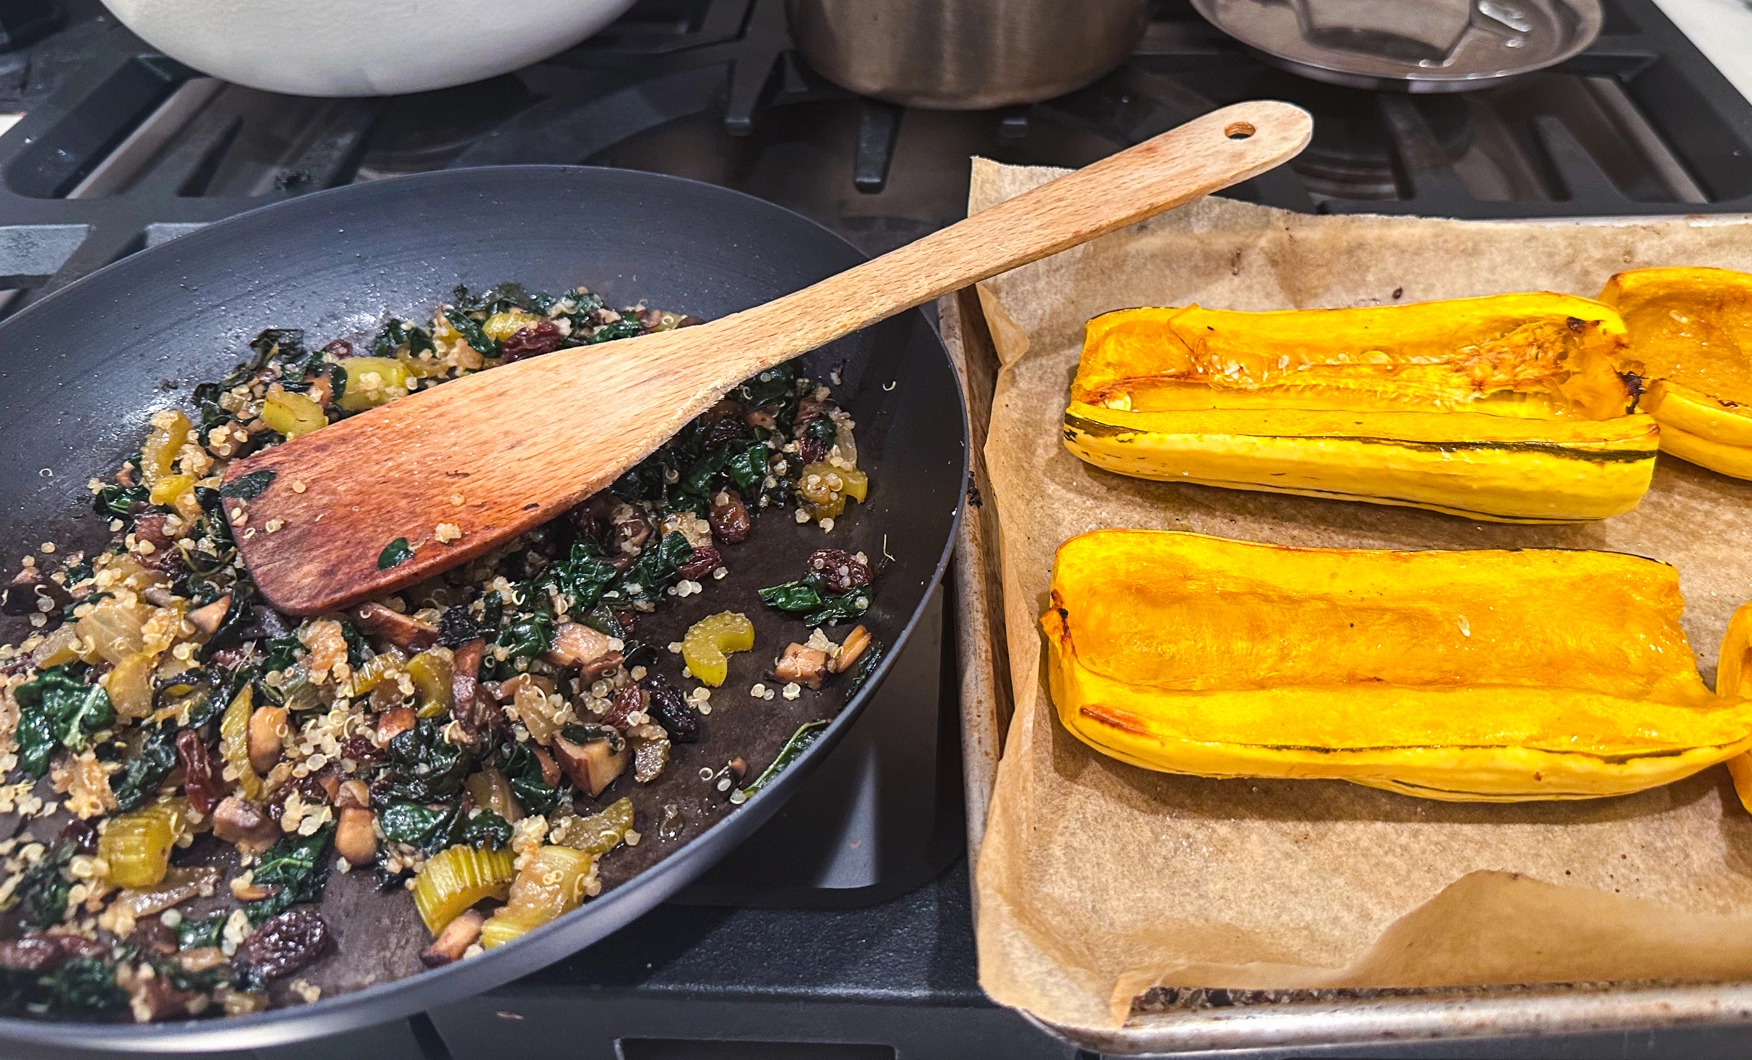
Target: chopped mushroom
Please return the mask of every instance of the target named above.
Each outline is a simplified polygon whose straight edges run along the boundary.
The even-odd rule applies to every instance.
[[[387,745],[391,739],[403,732],[413,729],[417,721],[416,712],[411,708],[403,706],[389,709],[378,716],[376,727],[376,741],[379,746]]]
[[[845,672],[858,662],[871,645],[872,637],[866,627],[860,624],[848,633],[841,645],[839,651],[829,663],[829,671],[835,673]]]
[[[813,689],[819,689],[824,675],[828,669],[828,657],[826,652],[793,642],[788,646],[775,668],[775,674],[779,679],[788,683],[806,684]]]
[[[614,653],[608,636],[581,623],[561,622],[554,630],[551,647],[546,656],[547,661],[561,668],[586,665]]]
[[[395,611],[380,603],[369,602],[353,610],[353,617],[359,628],[367,633],[380,637],[405,651],[421,651],[436,644],[438,632],[436,627]]]
[[[187,620],[204,634],[211,635],[217,631],[229,612],[232,598],[227,595],[188,613]]]
[[[611,729],[595,727],[591,738],[579,744],[562,736],[555,736],[552,746],[556,760],[569,779],[580,788],[585,790],[593,797],[600,795],[626,768],[631,757],[626,742]]]
[[[281,836],[279,825],[260,810],[240,797],[228,796],[219,803],[213,814],[213,832],[216,837],[237,847],[243,852],[258,853],[268,848]]]
[[[259,774],[266,775],[278,762],[282,754],[284,740],[288,733],[288,711],[286,707],[264,706],[255,710],[250,716],[247,729],[247,744],[248,758],[252,769]]]
[[[334,843],[337,853],[353,865],[366,865],[375,860],[377,848],[375,814],[369,809],[349,805],[340,810],[338,823],[334,837]]]
[[[478,940],[485,920],[481,913],[470,909],[458,915],[448,923],[425,951],[420,956],[422,962],[428,967],[438,967],[459,960],[466,950]]]
[[[71,602],[71,595],[61,586],[50,579],[44,571],[35,567],[25,567],[19,572],[0,595],[0,612],[10,615],[24,615],[56,612]]]

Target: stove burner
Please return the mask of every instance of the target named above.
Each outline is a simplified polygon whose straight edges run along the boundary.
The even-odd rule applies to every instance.
[[[379,120],[383,132],[375,139],[368,160],[357,173],[356,179],[367,180],[444,168],[471,145],[500,124],[537,103],[539,99],[524,81],[509,74],[474,84],[389,99]]]

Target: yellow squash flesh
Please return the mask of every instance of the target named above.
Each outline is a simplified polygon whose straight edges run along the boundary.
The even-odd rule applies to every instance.
[[[1752,749],[1752,703],[1728,680],[1720,697],[1704,686],[1678,619],[1683,607],[1676,571],[1667,565],[1623,554],[1558,550],[1419,552],[1287,548],[1174,532],[1114,530],[1080,535],[1057,550],[1046,629],[1052,697],[1063,726],[1097,751],[1149,769],[1217,777],[1334,778],[1429,798],[1460,802],[1609,797],[1668,783]],[[1747,641],[1751,605],[1731,621],[1723,655]]]
[[[1713,268],[1678,267],[1634,270],[1614,275],[1599,297],[1620,312],[1632,339],[1628,357],[1645,378],[1646,394],[1640,404],[1661,425],[1660,448],[1687,461],[1733,477],[1752,478],[1752,274]]]
[[[1557,294],[1520,294],[1395,306],[1254,313],[1189,307],[1122,310],[1090,320],[1064,423],[1065,444],[1079,459],[1133,477],[1414,506],[1502,522],[1568,522],[1602,518],[1633,509],[1649,486],[1658,444],[1654,419],[1632,411],[1635,397],[1617,371],[1626,341],[1623,322],[1609,307],[1587,299]]]

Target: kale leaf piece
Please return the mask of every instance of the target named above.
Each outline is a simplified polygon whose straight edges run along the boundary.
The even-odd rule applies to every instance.
[[[885,647],[879,642],[874,640],[859,661],[848,685],[848,696],[858,691],[869,679],[880,664],[885,655]]]
[[[369,658],[368,651],[369,647],[363,635],[350,621],[341,620],[339,624],[348,652],[348,662],[351,667],[356,668],[363,666]]]
[[[41,777],[46,772],[55,746],[83,749],[87,736],[113,724],[116,716],[106,691],[91,681],[89,669],[84,663],[68,663],[41,671],[34,680],[19,687],[13,694],[21,712],[16,731],[20,763],[32,776]]]
[[[603,557],[601,548],[589,537],[581,537],[573,543],[567,559],[552,565],[540,585],[544,591],[556,590],[570,596],[570,611],[586,612],[596,605],[602,593],[620,572]]]
[[[279,889],[269,897],[245,904],[245,911],[251,923],[259,923],[296,904],[318,901],[326,881],[327,871],[324,857],[334,830],[333,825],[320,829],[310,836],[289,835],[283,838],[261,856],[252,878],[254,883],[261,886],[274,886]]]
[[[386,805],[379,814],[378,821],[385,837],[391,841],[434,853],[448,845],[448,840],[456,813],[455,809],[433,809],[408,800],[395,800]]]
[[[732,443],[725,448],[733,450],[723,468],[746,495],[762,485],[768,474],[769,459],[773,452],[763,441],[757,440]]]
[[[377,569],[384,570],[392,568],[413,558],[414,551],[406,537],[398,537],[387,544],[380,552],[377,562]]]
[[[452,327],[464,340],[473,349],[484,357],[494,357],[498,355],[499,344],[485,335],[480,324],[461,309],[454,307],[447,307],[443,312],[445,317]]]
[[[102,486],[93,498],[93,511],[106,518],[123,520],[124,526],[132,524],[136,510],[145,508],[149,503],[149,490],[143,486],[126,487],[113,484]]]
[[[476,764],[476,756],[465,747],[446,740],[442,731],[447,719],[425,718],[418,721],[415,727],[398,734],[387,744],[391,760],[387,767],[381,793],[385,797],[423,804],[447,802],[461,791],[465,780]]]
[[[789,403],[796,377],[794,364],[786,363],[764,371],[738,385],[732,392],[749,408],[756,409]]]
[[[496,850],[506,846],[510,843],[513,830],[511,824],[504,818],[491,810],[484,810],[468,820],[461,832],[461,841],[475,847]]]
[[[600,547],[586,536],[575,541],[567,559],[553,565],[540,582],[541,596],[554,589],[570,596],[569,613],[586,614],[596,607],[606,591],[615,590],[624,601],[658,601],[667,587],[675,582],[678,569],[693,557],[694,549],[680,531],[665,535],[655,546],[648,545],[624,572],[618,572],[602,555]],[[498,644],[509,647],[510,643],[502,631]],[[498,664],[506,676],[515,671]]]
[[[117,985],[114,964],[93,957],[76,957],[61,964],[51,975],[43,977],[41,984],[47,991],[50,1009],[61,1012],[100,1012],[123,1007],[127,1002],[127,996]]]
[[[379,816],[379,823],[385,836],[393,842],[405,844],[432,855],[448,847],[460,844],[497,849],[508,844],[512,833],[511,824],[498,814],[483,810],[471,819],[463,815],[460,805],[444,809],[435,809],[405,800],[396,800],[384,807]]]
[[[220,497],[227,499],[254,500],[271,485],[277,473],[270,469],[262,469],[225,483],[218,490]]]
[[[540,760],[528,745],[514,741],[507,741],[498,748],[497,757],[498,768],[504,774],[513,793],[527,812],[541,814],[551,813],[559,804],[560,793],[557,787],[548,785],[545,780]]]
[[[623,316],[617,320],[602,326],[596,333],[587,340],[587,344],[595,344],[627,338],[636,337],[643,334],[643,329],[636,319],[628,316]]]
[[[675,582],[678,569],[692,558],[694,550],[681,532],[673,532],[664,536],[656,547],[647,547],[614,585],[629,600],[645,599],[655,602],[661,598],[664,589]]]
[[[554,629],[554,617],[545,610],[513,613],[498,633],[493,645],[506,651],[505,658],[499,659],[496,651],[488,651],[483,669],[490,680],[506,680],[517,673],[516,659],[532,660],[551,648]]]
[[[111,778],[111,789],[116,798],[118,811],[127,811],[137,808],[156,794],[165,779],[177,764],[174,742],[176,731],[173,725],[162,723],[145,737],[132,755],[127,759],[121,772]]]
[[[77,844],[69,839],[55,842],[35,864],[25,871],[14,891],[24,922],[31,927],[46,928],[61,923],[73,883],[63,872],[77,852]]]
[[[220,946],[227,914],[221,911],[202,918],[185,917],[179,924],[176,930],[179,950],[187,950]]]
[[[410,355],[416,356],[422,352],[435,350],[430,333],[424,328],[411,322],[391,317],[371,343],[371,351],[374,356],[385,357],[395,357],[399,349],[405,348]]]
[[[667,476],[673,468],[674,457],[671,451],[667,447],[661,448],[621,476],[610,489],[615,495],[628,502],[646,501],[663,502],[667,492]]]
[[[818,577],[813,574],[800,580],[758,590],[758,595],[762,603],[777,610],[788,612],[804,612],[801,621],[810,626],[832,625],[861,616],[867,609],[870,601],[870,588],[858,587],[846,593],[837,595],[827,592]]]

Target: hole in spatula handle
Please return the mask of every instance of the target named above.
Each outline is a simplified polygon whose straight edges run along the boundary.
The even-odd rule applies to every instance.
[[[1243,140],[1255,135],[1256,129],[1253,124],[1241,121],[1229,124],[1224,131],[1226,136],[1232,140]]]

